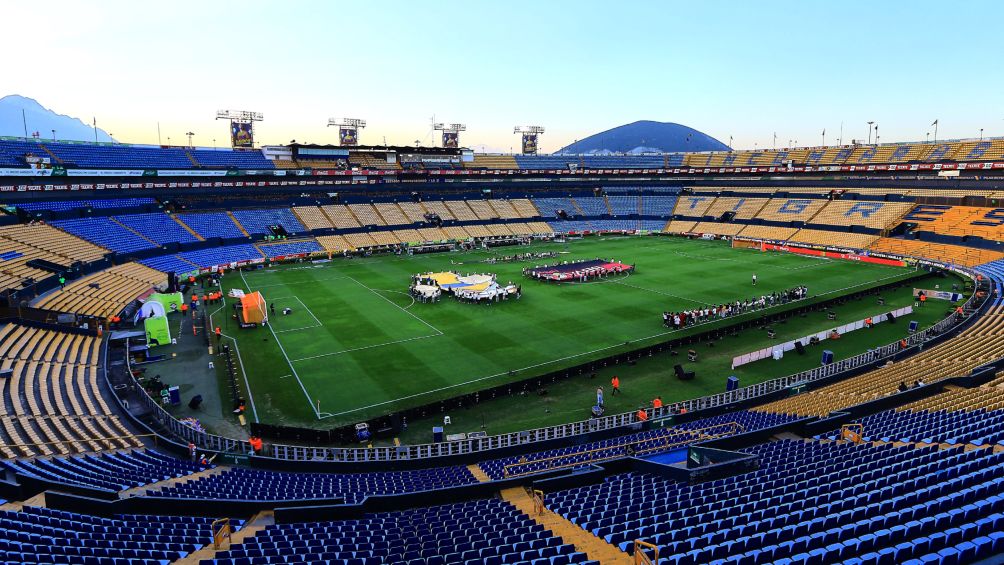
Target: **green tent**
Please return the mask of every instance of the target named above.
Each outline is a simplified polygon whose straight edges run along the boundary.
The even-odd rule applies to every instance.
[[[171,335],[167,317],[163,315],[147,317],[144,321],[144,325],[147,341],[148,346],[161,345],[167,345],[171,344]]]
[[[184,301],[184,298],[180,292],[167,294],[163,293],[156,293],[149,296],[146,300],[147,302],[154,301],[160,303],[164,308],[167,313],[180,311],[180,307]]]

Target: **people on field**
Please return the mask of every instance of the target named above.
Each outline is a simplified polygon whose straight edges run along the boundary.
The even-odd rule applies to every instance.
[[[661,398],[661,396],[657,396],[652,402],[653,408],[659,409],[658,408],[663,408],[663,402]]]
[[[612,390],[611,394],[612,396],[620,394],[620,380],[618,376],[614,375],[611,380]]]
[[[643,406],[637,410],[636,417],[639,422],[646,422],[648,419],[647,409]]]
[[[596,405],[602,408],[604,405],[604,390],[602,386],[601,386],[596,389]]]

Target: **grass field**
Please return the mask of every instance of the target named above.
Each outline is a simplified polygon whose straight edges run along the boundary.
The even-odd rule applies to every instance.
[[[489,265],[480,262],[491,253],[485,251],[406,257],[386,256],[287,266],[226,276],[224,286],[260,291],[278,309],[292,307],[292,316],[273,315],[270,329],[240,330],[217,313],[227,335],[236,338],[251,391],[252,418],[274,424],[331,427],[570,366],[667,338],[668,333],[661,323],[661,311],[752,297],[751,274],[758,274],[757,294],[805,283],[813,296],[841,294],[911,274],[907,269],[733,249],[724,243],[667,238],[598,238],[564,244],[538,244],[533,250],[559,250],[561,260],[608,258],[638,265],[632,276],[592,283],[556,285],[523,280],[520,263]],[[436,304],[413,303],[406,289],[414,273],[452,269],[462,272],[493,272],[501,283],[510,280],[523,283],[523,299],[489,306],[462,304],[447,298]],[[507,254],[514,248],[504,248],[493,253]],[[868,315],[885,310],[876,306]]]

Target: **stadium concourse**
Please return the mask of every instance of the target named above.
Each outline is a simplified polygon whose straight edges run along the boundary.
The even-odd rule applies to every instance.
[[[0,482],[0,561],[22,563],[349,563],[629,563],[641,555],[665,563],[977,563],[1004,554],[1004,316],[1003,210],[994,206],[998,191],[973,172],[1004,167],[1004,139],[638,156],[514,156],[414,150],[404,163],[387,148],[362,148],[327,154],[293,145],[265,151],[68,143],[4,138],[0,144],[6,212],[0,219],[0,279],[8,299],[0,339],[0,452],[6,480]],[[288,435],[260,443],[214,435],[176,417],[176,394],[153,376],[164,355],[145,341],[156,313],[141,309],[155,300],[183,312],[184,323],[166,330],[197,335],[221,373],[221,395],[234,395],[236,418],[254,418],[244,405],[240,352],[222,345],[203,315],[211,298],[192,294],[190,285],[242,267],[300,262],[290,268],[323,269],[325,263],[393,252],[403,258],[465,247],[508,247],[532,239],[572,239],[599,233],[633,235],[640,246],[656,238],[726,239],[862,263],[887,257],[966,279],[965,287],[937,295],[962,295],[931,328],[903,329],[901,339],[825,366],[726,392],[563,425],[484,437],[476,433],[431,444],[344,448],[323,446]],[[770,181],[749,181],[761,166],[774,175]],[[954,182],[935,177],[945,169],[961,173]],[[604,262],[591,265],[609,271],[630,266]],[[828,166],[826,182],[811,174]]]

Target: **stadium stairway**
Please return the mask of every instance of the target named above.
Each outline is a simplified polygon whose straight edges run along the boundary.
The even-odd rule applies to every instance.
[[[612,545],[581,528],[560,515],[546,508],[546,504],[541,515],[536,512],[533,500],[524,487],[513,487],[500,491],[502,499],[510,503],[533,520],[566,542],[574,545],[577,551],[586,553],[590,560],[594,560],[604,565],[628,565],[634,562],[631,556]]]
[[[240,231],[245,237],[250,237],[250,235],[237,219],[231,211],[227,211],[227,214]]]
[[[252,538],[267,527],[275,524],[274,512],[270,511],[262,511],[255,515],[241,526],[239,530],[231,533],[230,543],[222,545],[220,550],[226,550],[243,542],[245,539]],[[175,565],[199,565],[202,560],[211,560],[215,558],[217,551],[211,543],[199,550],[192,553],[181,559],[174,561]]]
[[[205,241],[205,238],[199,234],[193,229],[182,221],[177,215],[171,213],[171,218],[187,231],[194,237],[199,241]]]
[[[478,464],[472,464],[467,466],[467,468],[474,477],[481,483],[488,482],[492,480]]]
[[[54,162],[61,164],[64,162],[57,156],[48,148],[43,144],[38,144],[38,146],[46,152]]]
[[[194,168],[200,168],[201,164],[195,159],[194,155],[190,151],[186,149],[184,153],[187,158],[190,162]]]
[[[149,494],[156,490],[166,487],[174,486],[192,481],[196,481],[214,475],[219,474],[227,469],[224,467],[212,467],[179,477],[173,477],[157,482],[141,485],[130,489],[124,490],[119,493],[119,498],[129,498],[135,496],[141,496]]]
[[[114,216],[110,216],[108,219],[113,222],[119,225],[123,228],[133,233],[139,237],[153,244],[159,248],[161,244],[147,237],[138,231],[120,221]]]

